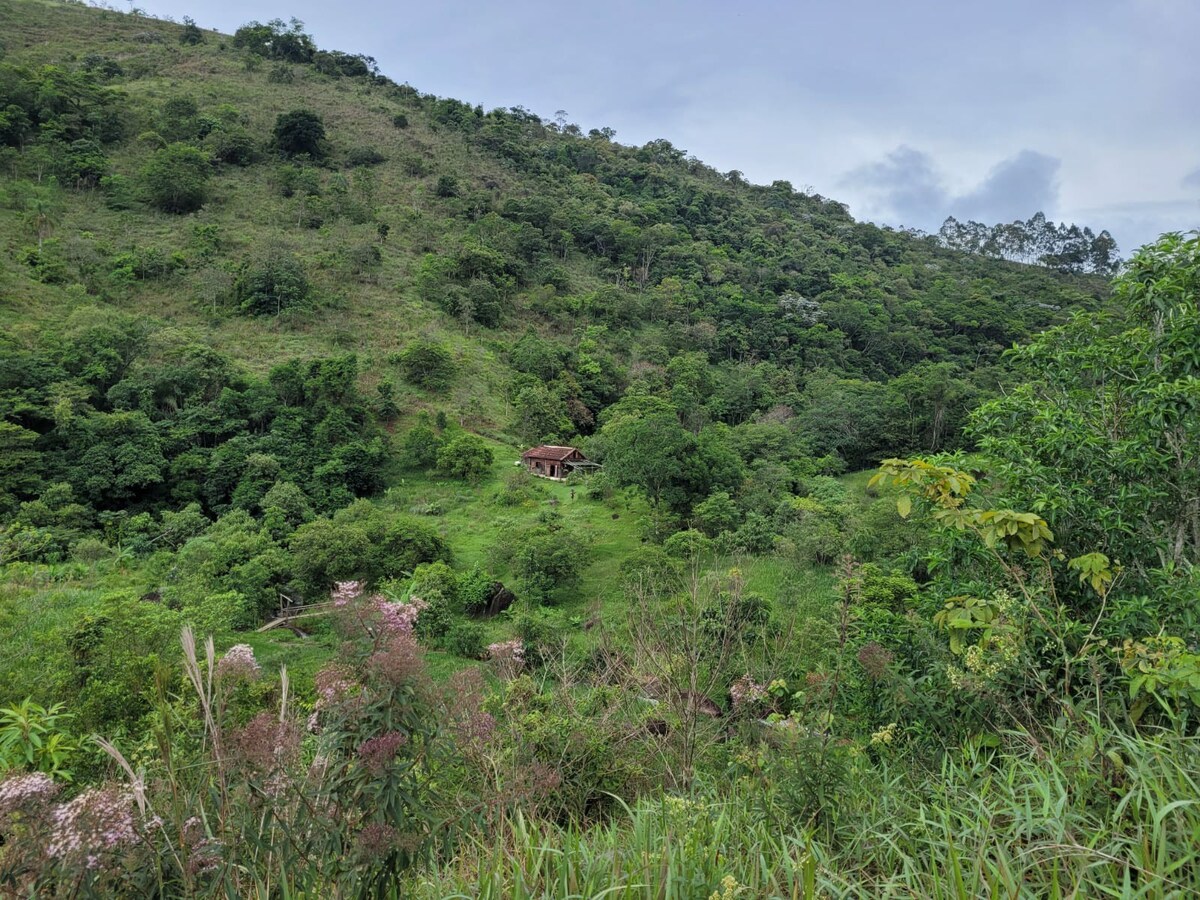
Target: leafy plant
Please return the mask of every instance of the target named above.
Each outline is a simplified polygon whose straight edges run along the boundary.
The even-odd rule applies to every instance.
[[[15,768],[43,772],[56,779],[72,781],[71,760],[79,750],[79,745],[66,728],[75,715],[65,711],[64,703],[55,703],[48,707],[44,707],[27,698],[15,706],[0,708],[0,775]]]

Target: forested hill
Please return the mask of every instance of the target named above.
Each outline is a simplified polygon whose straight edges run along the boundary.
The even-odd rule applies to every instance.
[[[828,198],[713,170],[663,139],[638,147],[518,108],[489,111],[384,78],[372,59],[318,47],[299,22],[248,23],[232,35],[74,3],[0,0],[0,891],[28,897],[581,897],[1200,896],[1200,740],[1200,234],[1166,234],[1118,268],[1111,238],[1037,215],[1013,224],[948,223],[938,236],[876,228]],[[567,443],[601,466],[550,482],[518,464],[524,448]]]
[[[779,181],[764,187],[712,169],[664,140],[626,147],[606,128],[588,131],[517,108],[489,111],[385,79],[370,58],[319,49],[298,23],[248,24],[234,36],[78,4],[4,0],[0,4],[0,191],[5,211],[0,220],[0,409],[4,416],[0,506],[6,517],[56,484],[90,511],[176,508],[193,501],[218,514],[286,479],[323,510],[380,489],[393,451],[388,432],[417,411],[440,412],[461,427],[511,443],[586,441],[623,401],[623,414],[659,403],[693,436],[725,425],[741,430],[747,460],[768,432],[778,457],[817,459],[825,471],[866,466],[885,454],[953,447],[965,412],[1001,381],[1000,353],[1012,343],[1106,297],[1107,281],[945,250],[935,239],[855,222],[843,205]]]

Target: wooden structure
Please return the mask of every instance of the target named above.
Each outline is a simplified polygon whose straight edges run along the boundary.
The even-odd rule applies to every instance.
[[[563,446],[543,445],[526,451],[521,457],[521,462],[531,474],[555,480],[563,480],[573,471],[577,469],[595,468],[599,465],[590,461],[576,448]]]
[[[304,604],[284,594],[279,594],[280,604],[275,618],[258,628],[257,632],[265,632],[281,626],[286,626],[295,620],[330,614],[339,607],[335,603],[328,601],[308,604]]]

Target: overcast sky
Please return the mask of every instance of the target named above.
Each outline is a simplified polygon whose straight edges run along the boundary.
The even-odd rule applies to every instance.
[[[783,179],[847,203],[856,217],[935,231],[947,214],[994,223],[1036,213],[1112,231],[1124,253],[1166,231],[1200,227],[1199,1],[1189,0],[652,0],[572,2],[560,0],[432,0],[390,3],[346,0],[136,0],[151,15],[193,16],[200,25],[230,32],[249,19],[301,18],[320,47],[374,55],[385,75],[428,92],[494,107],[521,105],[549,119],[560,109],[584,129],[612,126],[619,141],[638,144],[661,136],[720,170],[739,169],[756,183]]]

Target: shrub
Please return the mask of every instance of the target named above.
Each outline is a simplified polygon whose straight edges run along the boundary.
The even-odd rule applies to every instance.
[[[538,483],[536,478],[522,466],[504,475],[502,486],[494,493],[494,501],[500,505],[511,507],[536,502],[546,494],[545,489]]]
[[[393,116],[392,123],[397,129],[406,129],[409,125],[409,120],[406,114],[399,113]]]
[[[441,443],[441,438],[431,422],[427,413],[422,413],[415,424],[405,433],[401,448],[401,460],[406,467],[414,469],[428,469],[436,465]]]
[[[73,142],[68,146],[59,166],[59,176],[61,181],[76,188],[93,188],[100,184],[102,179],[108,174],[110,165],[107,157],[98,143],[87,139],[81,139]]]
[[[534,526],[513,537],[501,552],[510,557],[513,570],[520,576],[534,598],[544,600],[557,590],[577,582],[587,562],[585,547],[571,531],[555,523]]]
[[[186,213],[196,211],[204,204],[207,194],[207,184],[211,169],[209,157],[205,152],[189,144],[175,143],[156,151],[142,171],[142,177],[150,202],[163,211],[173,213]]]
[[[446,633],[443,643],[446,650],[458,656],[470,659],[480,659],[484,653],[485,630],[480,623],[465,621],[461,621],[452,625]]]
[[[284,310],[302,305],[309,299],[310,286],[302,266],[294,255],[276,247],[271,247],[261,258],[244,264],[234,286],[235,298],[242,313],[250,315],[277,315]]]
[[[476,483],[489,471],[494,459],[493,451],[481,438],[465,432],[456,436],[442,446],[437,455],[437,465],[438,471],[450,476]]]
[[[217,161],[230,165],[247,166],[253,163],[257,154],[257,144],[247,130],[239,126],[229,126],[215,130],[209,134],[205,140],[205,144]]]
[[[326,132],[321,118],[310,110],[299,109],[280,114],[277,118],[273,133],[274,146],[285,154],[292,155],[301,155],[306,154],[314,159],[320,159],[324,157]]]
[[[399,354],[398,361],[405,379],[412,383],[428,389],[443,388],[451,381],[455,373],[456,366],[452,353],[444,346],[431,340],[423,339],[415,342]]]
[[[372,166],[380,164],[387,161],[387,157],[375,148],[371,147],[356,147],[349,150],[347,154],[347,164],[352,167]]]
[[[184,16],[183,21],[183,25],[179,37],[179,43],[182,45],[197,45],[205,42],[205,38],[203,31],[198,27],[193,18]]]
[[[321,518],[300,527],[291,536],[289,547],[294,555],[297,572],[311,596],[322,596],[335,581],[358,579],[370,582],[403,576],[420,563],[449,558],[449,551],[441,537],[431,528],[418,521],[379,509],[366,500],[359,500],[336,512],[332,518]]]
[[[278,63],[272,67],[268,74],[268,82],[275,83],[290,84],[294,82],[294,72],[292,67],[286,63]]]
[[[712,541],[700,531],[693,529],[689,529],[672,534],[663,544],[663,550],[671,557],[688,560],[707,554],[712,551]]]
[[[420,599],[424,606],[416,626],[416,632],[424,639],[436,644],[448,633],[458,616],[459,612],[455,599],[439,590],[431,589],[420,593]]]
[[[477,566],[468,571],[459,573],[457,577],[457,592],[460,605],[465,613],[476,614],[486,611],[493,594],[496,583],[482,570]]]
[[[723,532],[735,530],[740,519],[740,512],[728,493],[722,490],[711,494],[702,502],[696,505],[693,510],[693,517],[698,528],[710,537],[715,537]]]

